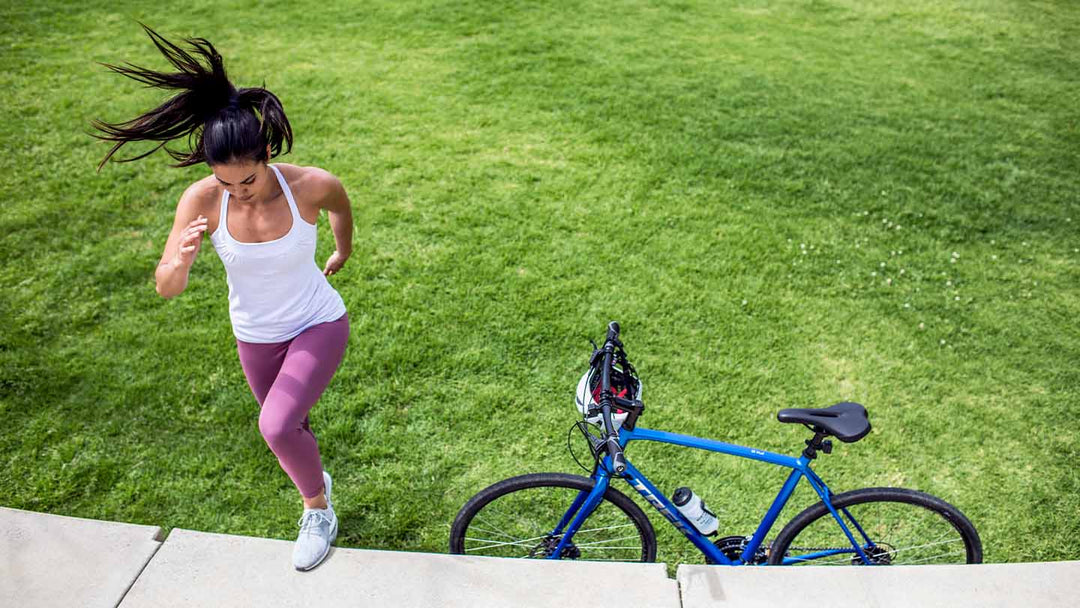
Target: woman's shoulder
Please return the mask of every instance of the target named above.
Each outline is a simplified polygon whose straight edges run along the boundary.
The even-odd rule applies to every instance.
[[[193,219],[201,215],[206,216],[210,221],[209,232],[216,228],[223,188],[212,174],[189,185],[181,196],[177,206],[177,217],[186,221]]]
[[[274,166],[278,168],[291,187],[293,183],[300,185],[310,186],[315,187],[324,186],[329,183],[337,182],[339,180],[333,174],[321,168],[312,166],[301,166],[284,163],[275,163]]]
[[[201,209],[212,206],[216,207],[222,196],[223,189],[219,181],[212,174],[193,183],[186,189],[181,198],[181,202],[187,201]]]
[[[283,163],[275,163],[274,166],[278,168],[296,197],[306,201],[320,201],[341,188],[340,180],[328,171],[317,167],[300,166]]]

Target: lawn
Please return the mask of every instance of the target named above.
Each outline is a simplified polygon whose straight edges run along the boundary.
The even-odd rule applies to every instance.
[[[348,305],[353,328],[344,364],[312,414],[341,519],[340,547],[445,552],[452,517],[470,495],[501,478],[525,472],[578,470],[566,449],[577,379],[609,319],[622,323],[626,347],[646,386],[643,425],[792,454],[801,449],[806,430],[775,422],[776,410],[854,400],[867,405],[874,431],[817,462],[816,470],[837,490],[884,484],[925,490],[954,503],[976,523],[991,562],[1078,559],[1068,540],[1080,533],[1080,328],[1080,4],[1064,1],[686,1],[258,3],[193,1],[169,10],[159,2],[85,2],[5,3],[0,9],[0,231],[0,505],[36,511],[234,534],[294,538],[299,498],[257,431],[258,410],[240,370],[228,318],[224,269],[211,248],[203,248],[185,294],[168,302],[155,295],[153,275],[180,193],[208,168],[173,169],[164,155],[94,170],[109,146],[89,137],[91,119],[129,119],[161,97],[103,69],[98,62],[166,66],[136,23],[145,22],[170,38],[205,36],[217,46],[239,86],[264,84],[283,99],[297,142],[283,162],[323,167],[341,178],[356,210],[356,252],[334,283]],[[684,450],[633,445],[628,456],[666,492],[688,484],[720,513],[721,534],[750,534],[781,484],[783,470]],[[700,557],[653,512],[662,562],[700,562]],[[318,261],[333,250],[329,226],[322,218]],[[813,498],[803,491],[782,521]]]

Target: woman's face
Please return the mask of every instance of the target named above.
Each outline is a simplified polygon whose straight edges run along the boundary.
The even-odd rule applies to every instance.
[[[211,169],[219,183],[229,192],[231,197],[240,202],[256,202],[265,197],[270,169],[265,161],[241,160],[235,160],[228,163],[211,165]]]

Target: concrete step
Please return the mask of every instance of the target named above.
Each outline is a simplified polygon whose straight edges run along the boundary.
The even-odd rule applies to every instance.
[[[650,608],[778,608],[849,604],[885,608],[913,606],[951,608],[966,606],[1013,608],[1080,606],[1080,561],[966,566],[899,566],[872,568],[679,566],[676,581],[667,578],[665,564],[554,562],[335,548],[322,566],[304,574],[291,568],[292,541],[254,538],[176,529],[161,543],[160,528],[35,513],[0,507],[0,606],[38,607],[67,606],[93,607],[254,606],[261,608],[309,605],[331,608],[339,606],[446,607],[591,607],[598,604]]]
[[[174,529],[121,604],[121,608],[158,608],[213,605],[270,608],[281,606],[317,606],[324,608],[359,606],[475,608],[518,606],[562,608],[598,604],[625,607],[678,608],[680,604],[677,584],[667,577],[665,565],[586,562],[555,562],[334,548],[324,563],[311,572],[296,572],[292,566],[292,542]]]
[[[0,606],[69,607],[115,607],[160,546],[161,529],[156,526],[133,525],[37,513],[0,507]]]
[[[982,608],[1057,608],[1080,605],[1080,561],[942,566],[894,566],[875,568],[837,567],[753,567],[679,566],[676,577],[680,588],[683,608],[805,608],[809,606],[872,606],[876,608],[955,608],[971,606]]]

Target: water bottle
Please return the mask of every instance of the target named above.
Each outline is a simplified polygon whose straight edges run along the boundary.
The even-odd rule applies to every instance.
[[[718,518],[705,507],[704,501],[687,487],[678,487],[672,497],[672,502],[681,514],[686,517],[699,532],[705,535],[715,534],[718,528]]]

